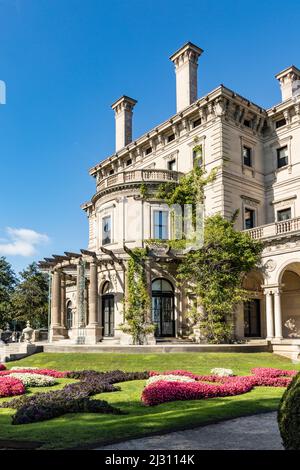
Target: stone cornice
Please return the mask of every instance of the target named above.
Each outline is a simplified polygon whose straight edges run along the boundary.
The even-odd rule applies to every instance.
[[[108,157],[98,164],[90,169],[90,175],[95,176],[99,170],[118,161],[119,158],[124,157],[133,152],[137,152],[141,154],[141,149],[145,148],[146,144],[150,145],[158,139],[159,140],[161,134],[172,131],[179,126],[187,132],[189,123],[185,122],[194,115],[197,117],[197,111],[204,124],[212,117],[219,118],[229,113],[232,113],[232,117],[241,124],[243,118],[250,113],[255,120],[258,131],[261,129],[261,121],[267,117],[266,111],[261,107],[246,99],[240,95],[221,85],[207,95],[199,99],[189,106],[143,135],[116,153]]]

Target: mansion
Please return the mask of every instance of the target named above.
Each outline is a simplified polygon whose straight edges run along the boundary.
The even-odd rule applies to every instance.
[[[89,246],[77,253],[66,252],[62,255],[53,255],[39,263],[41,270],[51,273],[51,312],[50,341],[67,340],[74,344],[93,344],[112,341],[116,344],[131,344],[131,337],[119,328],[124,322],[124,308],[128,287],[126,275],[131,249],[145,246],[147,240],[160,239],[167,243],[150,245],[146,265],[147,288],[152,301],[148,321],[156,326],[154,335],[149,335],[149,345],[163,338],[188,340],[193,332],[188,315],[189,301],[182,286],[176,281],[175,272],[181,257],[168,247],[167,240],[173,236],[169,209],[155,195],[160,184],[166,182],[178,182],[181,176],[191,171],[196,157],[208,172],[217,167],[217,178],[205,187],[205,215],[219,213],[228,219],[238,209],[236,229],[245,230],[255,239],[260,239],[264,244],[261,267],[247,276],[244,286],[249,291],[249,300],[236,307],[234,314],[235,340],[266,339],[275,344],[300,339],[300,71],[293,65],[275,75],[281,89],[282,101],[269,109],[265,109],[222,85],[198,99],[197,61],[204,51],[189,41],[169,58],[174,64],[176,79],[176,114],[136,139],[132,138],[133,110],[138,101],[125,95],[112,104],[115,117],[115,152],[90,169],[90,174],[95,180],[95,194],[81,207],[87,214],[89,226]],[[141,186],[149,193],[147,198],[142,197]]]

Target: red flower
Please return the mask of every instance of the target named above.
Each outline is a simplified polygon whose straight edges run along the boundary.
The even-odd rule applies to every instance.
[[[199,399],[229,396],[237,395],[248,392],[255,386],[262,386],[285,387],[289,384],[293,376],[298,372],[268,368],[254,368],[251,372],[255,375],[249,376],[242,376],[222,377],[211,375],[203,376],[195,374],[191,372],[182,370],[168,371],[164,372],[165,375],[174,375],[187,376],[195,379],[197,382],[178,382],[162,380],[153,383],[146,386],[142,393],[142,401],[147,405],[155,405],[170,401]],[[161,372],[150,371],[150,376],[161,375]]]
[[[0,397],[6,397],[24,394],[25,392],[25,387],[21,381],[19,379],[11,377],[1,377],[0,380]]]
[[[0,371],[5,370],[6,370],[6,366],[5,365],[0,363]]]
[[[12,373],[29,373],[36,374],[45,375],[57,378],[63,378],[68,373],[66,372],[62,372],[54,370],[48,369],[29,369],[23,368],[25,369],[11,370],[4,370],[0,371],[0,377],[9,375]]]

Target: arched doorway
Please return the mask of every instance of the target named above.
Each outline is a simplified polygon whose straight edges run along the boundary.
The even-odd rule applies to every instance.
[[[114,336],[114,296],[110,282],[106,281],[103,286],[102,291],[102,317],[103,337],[110,337]]]
[[[174,302],[174,290],[172,284],[168,280],[160,278],[161,279],[155,279],[152,283],[152,320],[156,327],[155,335],[158,337],[171,337],[175,336]]]
[[[72,302],[70,301],[68,301],[66,311],[66,326],[67,330],[71,330],[73,326],[73,309]]]
[[[281,273],[280,280],[281,290],[280,294],[281,300],[282,324],[282,334],[284,338],[293,339],[300,339],[300,263],[296,262],[290,264],[283,269],[285,270]]]

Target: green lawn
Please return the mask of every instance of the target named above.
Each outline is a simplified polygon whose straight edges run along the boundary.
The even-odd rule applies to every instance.
[[[129,414],[119,416],[98,414],[72,414],[44,422],[15,426],[11,425],[11,416],[15,410],[0,409],[0,440],[18,440],[37,441],[42,443],[42,448],[65,448],[98,445],[154,433],[183,428],[187,428],[224,419],[255,413],[276,410],[284,388],[258,387],[246,394],[232,397],[166,403],[158,406],[147,407],[142,404],[140,398],[145,381],[134,381],[120,384],[122,391],[94,396],[106,400]],[[103,371],[117,369],[128,371],[184,369],[197,373],[206,374],[214,367],[224,367],[233,369],[236,374],[247,375],[252,367],[274,367],[284,369],[300,369],[300,365],[294,365],[288,359],[268,353],[204,353],[156,354],[113,354],[41,353],[19,361],[8,363],[9,368],[14,365],[35,366],[67,370],[95,369]],[[45,388],[34,388],[31,392],[45,391]],[[67,379],[61,379],[59,387],[66,383]]]

